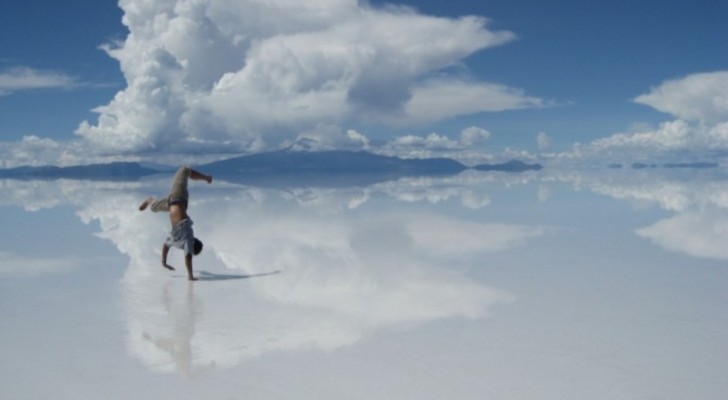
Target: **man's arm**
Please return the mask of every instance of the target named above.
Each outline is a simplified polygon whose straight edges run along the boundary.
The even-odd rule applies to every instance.
[[[205,180],[208,184],[212,183],[213,178],[211,175],[207,175],[197,171],[193,169],[190,169],[190,179],[195,180]]]
[[[162,266],[167,269],[172,271],[175,270],[173,267],[167,264],[167,257],[169,252],[170,246],[165,243],[162,248]]]
[[[188,274],[188,280],[193,281],[197,280],[198,279],[193,276],[193,269],[192,260],[193,256],[190,252],[185,255],[185,262]]]

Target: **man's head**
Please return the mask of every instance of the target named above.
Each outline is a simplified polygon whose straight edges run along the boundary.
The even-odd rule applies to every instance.
[[[203,248],[203,241],[202,243],[199,239],[195,238],[194,241],[193,254],[196,256],[201,253],[201,252]]]

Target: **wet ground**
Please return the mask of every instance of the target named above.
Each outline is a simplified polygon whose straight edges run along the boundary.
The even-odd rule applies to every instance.
[[[469,172],[451,178],[390,181],[364,187],[317,188],[305,186],[270,189],[217,182],[210,186],[190,183],[192,226],[206,248],[194,261],[199,282],[187,282],[181,252],[173,248],[169,261],[178,271],[162,270],[159,254],[168,229],[167,216],[135,209],[145,196],[164,194],[168,176],[135,182],[45,181],[0,181],[0,398],[15,399],[238,399],[721,399],[728,391],[728,246],[728,182],[717,172],[693,177],[683,172],[658,173],[620,170],[595,173],[556,173],[547,171],[515,175]]]

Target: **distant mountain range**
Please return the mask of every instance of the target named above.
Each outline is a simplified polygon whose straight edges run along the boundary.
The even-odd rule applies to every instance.
[[[491,171],[514,172],[522,172],[530,170],[539,170],[543,167],[539,164],[529,164],[516,160],[512,160],[505,163],[499,164],[486,164],[478,165],[472,168],[481,171]]]
[[[284,183],[307,180],[327,181],[334,185],[339,183],[364,184],[410,176],[435,176],[454,175],[470,168],[457,161],[445,158],[408,159],[374,154],[362,151],[355,152],[345,151],[301,152],[282,150],[230,158],[198,166],[199,169],[214,176],[218,179],[243,183],[277,182]],[[63,167],[49,166],[0,169],[0,178],[21,179],[27,180],[36,179],[133,180],[165,171],[163,166],[131,162],[117,162],[113,163]],[[521,172],[528,170],[538,170],[543,167],[538,164],[528,164],[515,160],[500,164],[485,164],[472,167],[477,170],[486,171]],[[172,171],[177,167],[169,167],[167,171]]]
[[[61,167],[55,166],[28,166],[6,169],[0,169],[0,178],[19,179],[29,180],[34,179],[48,180],[61,179],[82,179],[86,180],[117,181],[136,180],[143,176],[155,174],[160,172],[158,169],[142,166],[142,164],[134,162],[115,162],[113,163]]]

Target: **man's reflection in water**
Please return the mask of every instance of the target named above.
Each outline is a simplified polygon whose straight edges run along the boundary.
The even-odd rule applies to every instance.
[[[189,282],[184,295],[176,293],[172,281],[163,286],[162,302],[168,319],[164,325],[171,326],[170,336],[165,335],[153,336],[147,332],[143,332],[144,339],[169,355],[180,375],[186,378],[192,378],[216,366],[214,359],[205,365],[194,367],[191,342],[194,335],[198,317],[202,310],[200,300],[195,299],[193,282]]]
[[[154,372],[170,373],[177,369],[181,375],[189,377],[210,369],[223,370],[266,354],[315,349],[327,351],[353,345],[380,332],[450,318],[485,319],[492,306],[513,301],[509,293],[493,288],[464,272],[480,255],[520,245],[545,231],[541,227],[467,221],[427,210],[408,211],[408,204],[390,203],[388,211],[370,210],[351,212],[337,209],[332,213],[328,202],[325,213],[314,207],[306,208],[286,198],[275,200],[276,192],[270,192],[265,202],[244,202],[215,197],[207,199],[215,205],[205,208],[204,218],[215,223],[206,234],[214,244],[204,261],[213,272],[199,271],[196,287],[184,287],[178,277],[158,274],[158,257],[146,240],[154,225],[146,219],[123,215],[114,219],[105,232],[121,250],[130,256],[130,263],[122,283],[127,317],[129,354]],[[230,199],[243,197],[237,192],[231,192]]]

